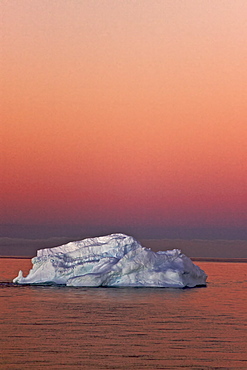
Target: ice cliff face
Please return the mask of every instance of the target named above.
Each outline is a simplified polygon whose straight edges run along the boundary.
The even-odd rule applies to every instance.
[[[69,243],[64,245],[52,248],[38,250],[37,256],[32,259],[33,267],[30,271],[27,277],[23,277],[22,270],[12,282],[22,284],[45,284],[49,283],[58,284],[64,284],[68,286],[84,286],[91,287],[106,286],[155,287],[171,287],[175,288],[192,287],[206,284],[206,274],[179,250],[161,251],[156,253],[149,249],[142,247],[134,238],[121,234],[110,234],[112,235],[86,239]]]

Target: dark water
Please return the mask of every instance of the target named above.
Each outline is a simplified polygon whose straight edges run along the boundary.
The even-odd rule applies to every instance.
[[[0,259],[0,282],[0,291],[1,369],[151,369],[247,369],[247,348],[246,344],[247,314],[247,263],[222,263],[204,262],[196,263],[209,275],[207,288],[181,289],[142,288],[73,288],[49,286],[45,287],[36,286],[15,286],[9,283],[21,267],[26,273],[31,263],[27,260]]]

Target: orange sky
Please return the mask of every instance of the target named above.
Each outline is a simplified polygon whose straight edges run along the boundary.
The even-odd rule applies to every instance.
[[[247,7],[246,0],[207,1],[151,0],[127,1],[104,0],[43,0],[2,0],[0,4],[1,20],[1,81],[1,159],[0,166],[2,196],[1,223],[91,223],[154,225],[180,225],[197,226],[212,225],[246,227],[247,181]]]

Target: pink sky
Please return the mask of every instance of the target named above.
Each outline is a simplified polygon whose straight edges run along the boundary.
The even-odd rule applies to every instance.
[[[0,166],[2,198],[0,223],[74,224],[116,225],[135,224],[139,227],[168,226],[208,227],[212,226],[245,228],[247,219],[247,42],[247,4],[246,0],[206,1],[151,0],[129,1],[102,0],[80,1],[2,0],[0,4],[1,20],[1,112],[1,159]]]

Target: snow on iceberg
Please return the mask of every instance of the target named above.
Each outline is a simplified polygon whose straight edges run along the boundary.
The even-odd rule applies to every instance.
[[[122,234],[112,234],[110,235],[76,241],[57,247],[38,250],[37,256],[32,259],[33,267],[30,271],[27,277],[23,277],[22,270],[12,282],[22,284],[63,284],[69,286],[76,286],[97,287],[101,286],[122,287],[169,287],[176,288],[193,287],[199,285],[206,285],[206,281],[207,275],[178,249],[155,252],[144,247],[132,237]]]

